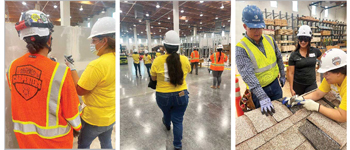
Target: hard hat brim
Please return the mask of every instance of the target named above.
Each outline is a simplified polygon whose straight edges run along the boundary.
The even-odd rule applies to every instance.
[[[265,28],[265,23],[244,23],[246,24],[248,28]]]
[[[318,73],[324,73],[329,71],[332,70],[340,68],[346,65],[346,63],[344,64],[330,68],[326,69],[320,68],[318,69]]]

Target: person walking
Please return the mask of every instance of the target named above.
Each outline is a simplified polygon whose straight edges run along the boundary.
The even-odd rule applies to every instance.
[[[316,65],[317,59],[321,59],[322,54],[320,50],[311,46],[312,33],[311,28],[307,25],[302,25],[299,29],[297,34],[298,40],[298,44],[296,50],[290,55],[288,63],[289,64],[288,69],[288,80],[290,84],[290,89],[292,96],[298,94],[296,95],[301,95],[317,88],[316,79]]]
[[[46,14],[37,10],[30,10],[21,14],[19,22],[15,26],[20,38],[26,42],[26,46],[29,52],[12,62],[9,67],[6,74],[9,87],[11,91],[11,100],[12,118],[14,125],[14,131],[19,147],[19,148],[30,149],[40,148],[41,149],[69,149],[73,148],[73,136],[78,135],[81,128],[80,114],[79,109],[80,103],[70,71],[66,66],[51,60],[48,56],[52,49],[52,35],[54,26],[48,18]]]
[[[221,80],[221,76],[224,70],[224,62],[228,62],[227,61],[228,58],[226,54],[222,53],[223,47],[222,45],[218,45],[216,49],[217,49],[217,52],[216,52],[210,56],[210,60],[212,60],[212,62],[210,66],[211,71],[212,69],[213,79],[213,86],[212,84],[211,88],[216,89],[216,88],[220,89]]]
[[[282,91],[281,87],[283,87],[286,80],[285,76],[283,60],[279,49],[274,39],[267,35],[262,35],[262,30],[265,26],[263,15],[260,9],[254,5],[248,5],[243,9],[242,16],[243,26],[247,32],[238,44],[237,42],[235,55],[236,59],[237,69],[242,77],[243,80],[252,94],[253,101],[256,108],[260,107],[262,114],[268,115],[272,116],[275,111],[273,106],[270,100],[276,100],[282,98]],[[278,80],[278,75],[279,77],[279,83]]]
[[[115,19],[111,17],[102,17],[92,27],[90,36],[87,38],[92,40],[90,47],[90,51],[99,57],[88,64],[88,65],[82,74],[80,78],[79,77],[73,63],[74,62],[71,58],[66,58],[66,63],[72,71],[72,74],[78,95],[82,96],[83,101],[86,107],[84,107],[81,115],[82,127],[78,140],[78,148],[89,148],[93,140],[98,137],[100,142],[101,148],[113,149],[111,141],[111,136],[114,124],[115,124],[115,55]]]
[[[194,47],[194,51],[192,52],[190,58],[191,56],[190,62],[191,60],[191,70],[190,74],[192,74],[193,66],[195,66],[196,71],[196,75],[198,75],[198,70],[199,56],[198,49],[195,45]]]
[[[154,61],[151,68],[151,72],[152,80],[157,81],[156,90],[156,98],[157,104],[162,111],[163,115],[162,122],[169,131],[171,128],[171,121],[173,124],[173,129],[174,139],[173,144],[176,149],[182,149],[182,141],[181,143],[183,132],[183,117],[185,113],[186,109],[188,105],[189,99],[187,88],[186,79],[187,74],[191,71],[189,60],[186,56],[179,55],[177,52],[179,50],[180,42],[179,34],[171,29],[165,34],[164,39],[164,47],[168,54],[157,57]]]
[[[152,65],[152,59],[150,55],[148,54],[148,50],[145,50],[145,55],[143,59],[144,59],[144,62],[147,69],[147,72],[150,78],[151,78],[150,71],[150,69]]]
[[[137,70],[138,70],[140,76],[143,76],[141,75],[140,66],[140,57],[141,59],[140,55],[139,55],[137,50],[136,49],[132,52],[134,52],[132,55],[133,61],[134,59],[134,64],[136,77],[138,77]]]

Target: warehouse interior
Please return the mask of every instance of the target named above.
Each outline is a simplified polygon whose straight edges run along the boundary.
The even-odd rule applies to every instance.
[[[15,28],[15,23],[18,22],[22,12],[35,9],[44,12],[54,25],[52,52],[48,54],[48,57],[56,59],[60,64],[64,64],[64,55],[71,55],[75,61],[74,66],[75,64],[79,77],[90,62],[98,58],[98,57],[90,52],[90,46],[91,40],[87,39],[95,22],[100,18],[105,16],[114,17],[115,11],[115,1],[5,1],[5,68],[7,69],[12,61],[20,57],[28,52],[25,42],[19,38],[18,34]],[[19,149],[18,144],[13,129],[13,124],[11,114],[11,93],[6,83],[5,90],[5,115],[6,113],[5,122],[5,148],[14,149]],[[91,148],[96,149],[100,149],[100,143],[97,137],[91,145]],[[112,131],[112,144],[115,148],[115,130]],[[77,145],[78,137],[74,138],[73,148],[77,149]],[[79,96],[80,102],[82,102],[81,96]]]
[[[158,107],[156,101],[155,91],[147,86],[150,80],[143,60],[140,60],[141,76],[136,77],[132,54],[135,50],[142,58],[146,49],[152,57],[154,59],[158,49],[163,56],[165,51],[163,46],[164,34],[170,30],[174,30],[179,33],[181,41],[179,54],[189,58],[194,47],[197,46],[200,57],[200,63],[198,71],[198,75],[192,74],[187,74],[186,80],[189,93],[189,103],[186,111],[184,117],[183,137],[182,141],[184,149],[230,149],[230,135],[231,73],[231,51],[230,46],[231,36],[230,32],[231,20],[231,1],[120,1],[120,44],[121,49],[120,66],[120,111],[121,149],[166,149],[173,149],[173,136],[172,132],[166,131],[162,123],[162,112]],[[219,44],[224,46],[223,51],[228,57],[222,76],[222,84],[220,89],[214,89],[210,88],[213,78],[211,72],[207,72],[210,65],[209,58]]]
[[[245,95],[246,86],[235,65],[235,76],[236,95],[234,112],[236,120],[236,149],[264,149],[268,148],[275,149],[319,149],[322,144],[322,149],[330,148],[333,149],[346,149],[346,136],[340,133],[346,133],[346,123],[338,123],[318,113],[303,110],[299,111],[302,107],[289,110],[278,101],[272,102],[277,112],[269,119],[261,114],[260,110],[247,110],[248,104],[244,106],[239,106],[243,103],[241,98]],[[236,7],[235,14],[238,21],[236,25],[235,43],[237,43],[244,37],[245,31],[241,20],[243,8],[249,5],[256,5],[262,11],[266,27],[262,30],[263,34],[272,36],[275,40],[281,52],[286,73],[288,73],[288,61],[291,54],[296,48],[298,41],[297,34],[298,30],[301,25],[310,25],[312,32],[311,46],[319,49],[322,53],[333,48],[338,48],[346,52],[347,40],[347,1],[236,1]],[[333,93],[328,93],[319,103],[327,107],[336,108],[340,102]],[[283,97],[292,97],[287,75],[287,81],[283,88]],[[324,76],[316,71],[316,82],[319,87]],[[331,135],[326,130],[331,128],[331,130],[337,128],[337,137]],[[320,136],[314,136],[304,131],[311,130]],[[320,124],[315,120],[329,122],[328,126]],[[250,133],[249,129],[244,127],[252,125],[254,131]],[[344,142],[334,140],[340,137],[345,140]],[[249,144],[258,139],[260,141],[250,145]],[[237,129],[245,130],[245,133],[237,131]],[[288,143],[293,139],[294,143],[289,145]],[[328,137],[328,139],[320,139],[320,137]],[[265,121],[259,122],[257,119]],[[284,128],[278,128],[284,125]],[[312,124],[308,123],[310,120]]]

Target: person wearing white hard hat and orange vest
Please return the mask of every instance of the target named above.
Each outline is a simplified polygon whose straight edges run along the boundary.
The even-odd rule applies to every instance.
[[[135,52],[132,54],[133,62],[134,60],[134,65],[136,77],[138,77],[137,70],[138,70],[140,76],[143,76],[141,75],[140,66],[140,62],[141,58],[140,55],[139,55],[137,50],[136,49],[132,52]]]
[[[164,39],[164,46],[166,51],[167,51],[166,55],[158,56],[154,61],[151,68],[151,72],[152,80],[157,81],[156,90],[156,100],[159,107],[163,111],[163,115],[162,122],[169,131],[171,128],[171,121],[173,124],[173,131],[174,139],[173,144],[176,150],[178,149],[182,149],[182,141],[181,143],[183,132],[183,117],[185,113],[186,109],[188,105],[189,99],[187,88],[186,79],[187,74],[191,71],[189,60],[186,56],[179,55],[177,52],[179,50],[180,42],[180,38],[178,33],[172,30],[170,30],[165,34]]]
[[[190,60],[191,64],[191,70],[190,74],[192,74],[193,66],[195,66],[196,71],[196,75],[198,75],[198,70],[199,56],[198,49],[195,45],[193,49],[194,50],[191,54],[190,56],[191,58]]]
[[[73,135],[77,136],[82,126],[81,124],[79,107],[80,105],[79,100],[69,68],[48,58],[48,53],[51,53],[53,25],[43,12],[36,10],[31,10],[23,12],[18,23],[14,26],[18,32],[21,39],[25,41],[29,52],[12,62],[8,69],[6,76],[11,92],[11,98],[12,120],[14,124],[14,131],[19,147],[26,149],[69,149],[73,148]]]
[[[321,84],[317,90],[309,94],[304,96],[300,96],[296,97],[296,101],[290,104],[290,97],[284,99],[283,103],[291,107],[292,106],[300,104],[305,108],[311,111],[316,111],[338,122],[347,122],[347,54],[342,50],[334,48],[327,51],[322,55],[321,60],[321,66],[318,70],[319,73],[324,73],[324,78]],[[338,108],[329,108],[324,106],[319,103],[315,102],[325,96],[329,91],[335,94],[341,102]]]
[[[145,55],[143,59],[144,59],[144,62],[147,69],[147,74],[148,72],[149,77],[151,77],[150,73],[150,69],[152,65],[152,61],[151,57],[148,53],[148,50],[145,50]]]
[[[288,63],[289,64],[288,69],[288,80],[290,84],[290,89],[292,96],[298,94],[296,95],[301,95],[317,88],[316,79],[316,72],[315,70],[317,59],[320,60],[322,54],[320,50],[311,46],[312,33],[311,28],[307,25],[302,25],[299,29],[297,36],[298,38],[298,44],[296,50],[290,55]]]
[[[246,33],[242,39],[236,45],[236,53],[235,53],[237,69],[246,85],[252,94],[253,101],[256,108],[260,108],[261,112],[267,116],[275,113],[274,107],[271,101],[279,99],[283,96],[282,88],[284,85],[286,80],[283,61],[281,53],[275,41],[271,36],[262,34],[263,29],[265,26],[264,18],[261,10],[256,5],[248,5],[243,9],[242,14],[243,27],[246,29]]]
[[[228,58],[226,54],[222,53],[223,47],[222,45],[218,45],[216,49],[217,49],[217,52],[216,52],[210,56],[210,60],[212,60],[212,62],[210,66],[210,68],[213,72],[213,86],[212,84],[211,88],[216,89],[216,88],[220,89],[221,80],[221,76],[224,70],[224,62],[228,62],[227,61]]]
[[[76,87],[77,92],[82,98],[85,105],[81,115],[82,121],[82,128],[78,140],[78,148],[89,148],[93,140],[98,137],[100,142],[101,148],[105,148],[112,149],[111,138],[113,127],[115,123],[115,50],[115,19],[111,17],[102,17],[92,27],[90,36],[87,38],[91,40],[90,51],[94,54],[100,57],[90,62],[82,74],[80,78],[74,68],[72,57],[66,57],[66,64],[71,68],[73,77]]]

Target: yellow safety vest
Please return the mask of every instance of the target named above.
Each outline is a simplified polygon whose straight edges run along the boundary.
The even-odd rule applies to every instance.
[[[247,53],[253,64],[254,68],[255,75],[260,83],[261,87],[265,87],[271,83],[277,78],[279,73],[279,69],[277,64],[277,60],[275,52],[275,47],[273,41],[271,37],[267,35],[263,35],[263,40],[262,40],[264,47],[266,55],[266,57],[248,38],[244,37],[236,46],[243,48]],[[247,87],[249,89],[248,84]]]

